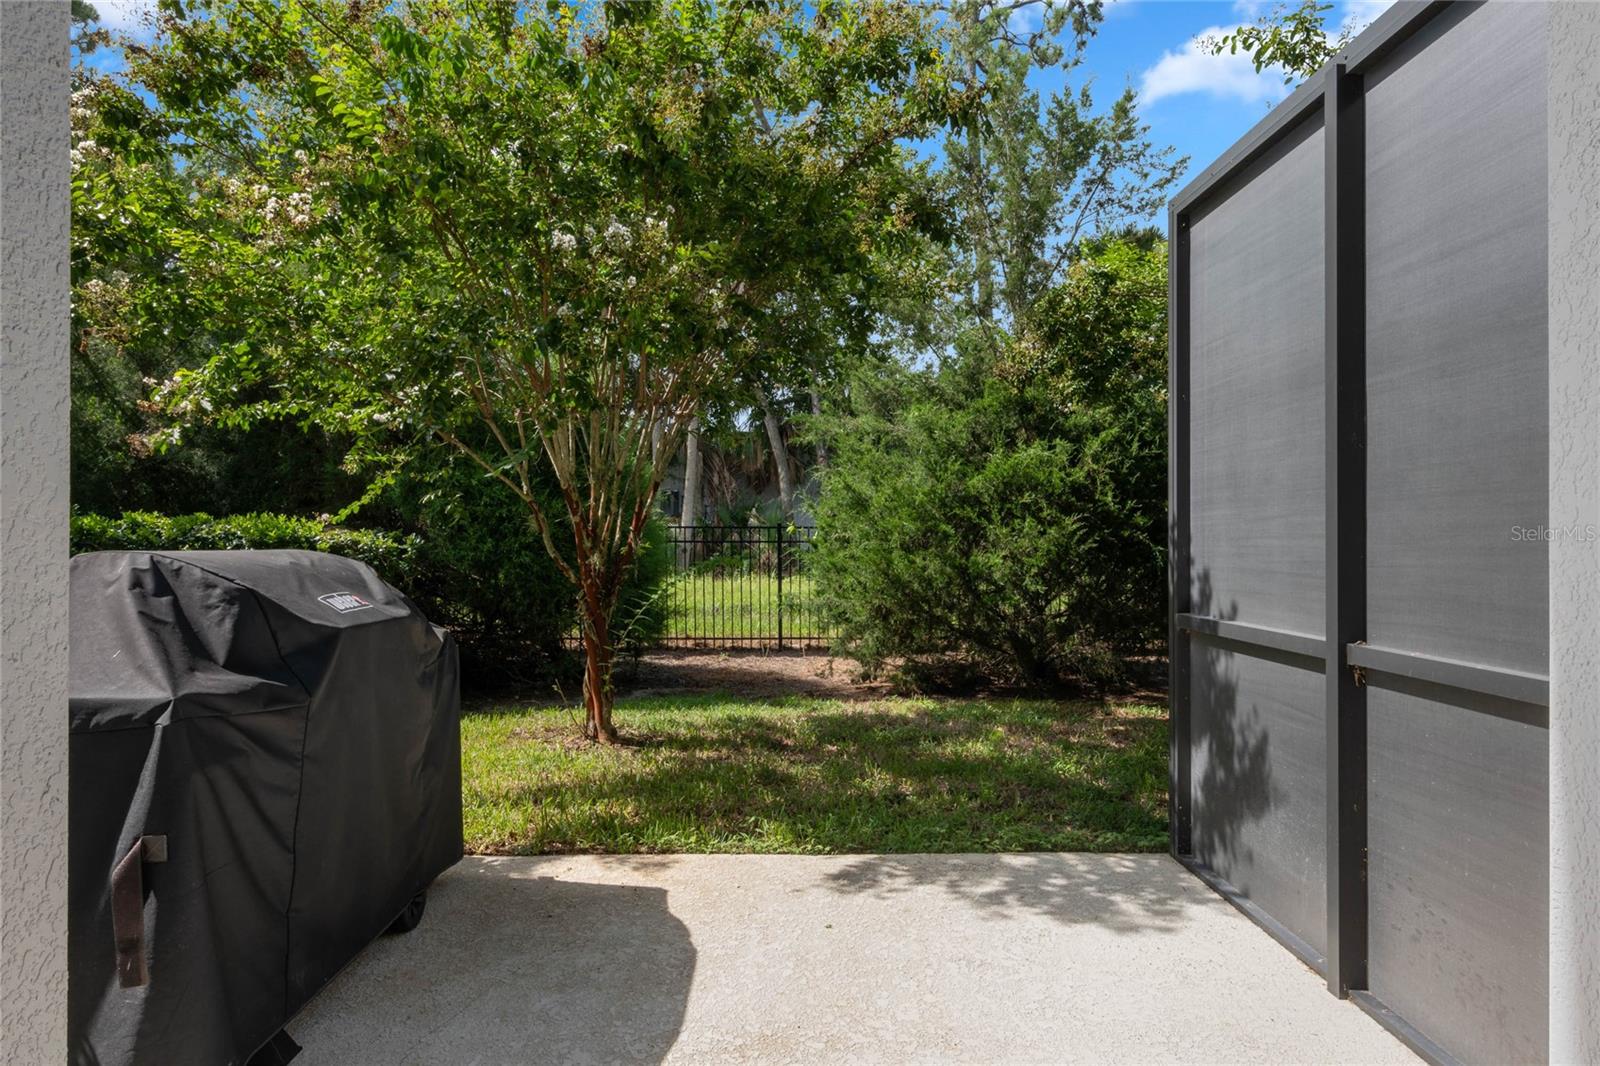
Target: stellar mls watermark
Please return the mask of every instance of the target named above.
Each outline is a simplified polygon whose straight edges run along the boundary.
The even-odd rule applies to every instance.
[[[1511,539],[1515,542],[1545,542],[1566,541],[1578,543],[1594,543],[1600,539],[1600,528],[1595,523],[1579,525],[1552,526],[1542,525],[1530,526],[1512,525],[1511,530]]]

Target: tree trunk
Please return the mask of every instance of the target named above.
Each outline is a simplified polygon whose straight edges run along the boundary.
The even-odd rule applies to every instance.
[[[978,316],[986,321],[992,316],[994,302],[993,263],[990,241],[992,235],[987,217],[988,205],[984,197],[983,149],[981,121],[975,116],[968,120],[965,131],[969,153],[968,191],[970,216],[966,221],[974,236],[976,287],[976,308]],[[978,84],[978,67],[976,55],[968,55],[967,74],[970,84]],[[967,48],[977,47],[971,38],[975,9],[968,9],[966,13]],[[980,214],[984,217],[980,224],[976,217]]]
[[[694,531],[699,521],[701,506],[701,481],[702,465],[700,447],[699,421],[696,417],[690,422],[684,447],[685,453],[683,491],[679,520],[682,529],[678,535],[677,549],[679,567],[687,566],[696,561],[696,536]]]
[[[685,466],[682,503],[680,517],[680,525],[692,528],[698,524],[701,502],[701,467],[699,422],[696,418],[690,424],[685,445]]]
[[[763,408],[763,419],[777,472],[783,517],[786,521],[792,517],[793,513],[795,489],[792,470],[782,432],[781,424],[768,399]]]
[[[825,440],[818,434],[815,445],[817,468],[826,468],[828,460],[828,452]],[[813,418],[820,418],[822,411],[819,394],[814,384],[810,391],[810,405]]]
[[[614,697],[612,682],[613,653],[606,618],[585,617],[583,627],[585,669],[583,685],[583,698],[586,716],[584,733],[587,738],[603,744],[616,744],[619,737],[611,720]]]

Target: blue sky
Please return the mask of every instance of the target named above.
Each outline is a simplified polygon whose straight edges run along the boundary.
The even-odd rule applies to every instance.
[[[1107,0],[1105,20],[1088,50],[1085,63],[1070,73],[1074,89],[1091,78],[1097,101],[1108,102],[1129,85],[1140,91],[1140,111],[1157,145],[1171,145],[1190,159],[1186,180],[1199,172],[1261,118],[1288,90],[1279,71],[1256,73],[1246,56],[1209,56],[1197,45],[1200,37],[1225,32],[1270,10],[1270,0]],[[154,0],[93,0],[105,23],[140,36]],[[1392,0],[1335,0],[1329,24],[1362,28],[1386,8]],[[1045,94],[1062,86],[1064,78],[1060,69],[1036,70],[1031,81]],[[1024,12],[1017,17],[1026,20],[1038,16]]]
[[[1085,63],[1071,74],[1074,86],[1091,77],[1097,101],[1111,99],[1129,84],[1140,92],[1139,110],[1157,145],[1171,145],[1191,159],[1185,180],[1203,170],[1290,91],[1279,71],[1256,73],[1246,56],[1211,56],[1198,46],[1199,38],[1225,32],[1270,10],[1272,5],[1254,0],[1117,0],[1106,5],[1106,19],[1089,47]],[[1336,0],[1329,24],[1362,28],[1389,6],[1389,0]],[[1038,71],[1034,78],[1041,92],[1061,85],[1060,71]]]

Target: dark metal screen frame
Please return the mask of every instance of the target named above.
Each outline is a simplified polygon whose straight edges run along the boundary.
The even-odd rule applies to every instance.
[[[1171,849],[1173,856],[1326,978],[1331,993],[1350,998],[1426,1060],[1443,1063],[1456,1060],[1372,994],[1368,983],[1367,786],[1367,720],[1365,672],[1516,702],[1531,722],[1548,720],[1548,677],[1366,644],[1365,161],[1363,74],[1449,6],[1442,0],[1401,0],[1176,196],[1169,208],[1169,640],[1172,725],[1169,768]],[[1325,156],[1325,357],[1326,629],[1319,635],[1195,615],[1192,595],[1190,411],[1190,217],[1217,192],[1318,110],[1322,115]],[[1191,645],[1194,641],[1218,643],[1243,654],[1300,656],[1320,662],[1325,678],[1327,794],[1327,949],[1320,953],[1197,858],[1193,851]]]

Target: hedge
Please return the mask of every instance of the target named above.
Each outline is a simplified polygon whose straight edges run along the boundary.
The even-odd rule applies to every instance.
[[[202,513],[169,516],[148,512],[129,512],[118,517],[74,513],[71,520],[70,547],[73,554],[103,550],[150,551],[266,549],[301,549],[332,553],[368,563],[387,582],[410,595],[417,580],[418,537],[382,531],[348,529],[328,526],[314,519],[266,513],[256,513],[217,517]]]
[[[117,517],[74,512],[69,545],[74,554],[104,550],[139,551],[298,549],[328,552],[368,563],[385,580],[414,600],[430,619],[453,630],[461,641],[466,674],[477,688],[491,688],[506,681],[539,688],[545,679],[571,671],[562,645],[576,627],[576,600],[536,536],[512,523],[493,524],[483,512],[425,534],[334,527],[316,519],[261,512],[217,517],[203,513],[175,515],[129,511]],[[635,654],[665,632],[665,599],[659,593],[673,571],[673,557],[663,524],[657,519],[648,526],[640,562],[624,588],[617,614],[620,649]]]

